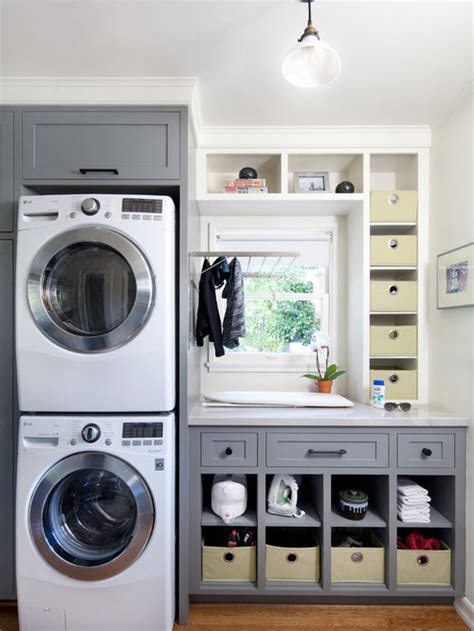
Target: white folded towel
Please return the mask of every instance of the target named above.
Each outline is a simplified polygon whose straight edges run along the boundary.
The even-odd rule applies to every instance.
[[[402,514],[401,512],[398,512],[398,516],[399,518],[402,522],[421,523],[430,523],[430,518],[429,516],[421,515],[414,515],[416,516]]]
[[[432,500],[429,495],[420,495],[420,497],[414,496],[406,496],[402,494],[398,493],[397,496],[397,501],[402,504],[408,506],[413,506],[424,505]]]
[[[429,495],[428,491],[409,478],[399,477],[397,484],[397,492],[402,495],[410,497],[417,496],[427,496]]]

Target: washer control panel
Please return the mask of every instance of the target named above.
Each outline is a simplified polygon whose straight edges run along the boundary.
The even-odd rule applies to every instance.
[[[148,417],[115,417],[107,416],[87,418],[78,416],[72,417],[39,418],[32,416],[21,417],[19,451],[31,451],[64,449],[78,451],[86,449],[91,450],[119,451],[135,453],[161,454],[174,447],[174,414],[160,416]]]

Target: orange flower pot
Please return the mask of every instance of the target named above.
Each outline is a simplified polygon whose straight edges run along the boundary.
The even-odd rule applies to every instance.
[[[333,380],[318,380],[317,382],[320,394],[321,393],[331,393],[332,390]]]

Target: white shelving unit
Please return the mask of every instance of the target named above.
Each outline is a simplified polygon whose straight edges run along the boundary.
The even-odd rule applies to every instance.
[[[393,147],[323,148],[312,149],[255,147],[205,147],[197,150],[196,177],[196,202],[202,217],[230,216],[261,217],[324,217],[339,216],[345,222],[346,238],[346,345],[344,361],[347,372],[347,395],[367,403],[370,399],[370,367],[387,368],[389,358],[370,357],[370,322],[393,319],[399,324],[416,322],[418,329],[418,349],[415,357],[392,358],[401,367],[416,368],[418,372],[418,403],[427,403],[427,330],[426,312],[427,290],[425,277],[427,265],[427,232],[429,169],[429,149],[423,148],[403,147],[403,143],[395,142]],[[370,312],[370,282],[371,278],[418,280],[418,308],[416,312]],[[418,264],[414,266],[391,267],[370,265],[370,234],[416,234],[418,238]],[[418,190],[418,217],[416,222],[370,222],[370,194],[371,190]],[[237,178],[240,169],[246,166],[256,168],[259,178],[265,178],[269,190],[268,194],[228,194],[223,192],[224,178]],[[296,172],[328,172],[329,190],[323,193],[301,194],[294,192],[294,176]],[[338,194],[334,192],[338,182],[349,180],[356,186],[354,194]]]

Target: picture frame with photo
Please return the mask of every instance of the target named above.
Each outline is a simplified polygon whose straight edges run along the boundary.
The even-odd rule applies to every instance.
[[[467,244],[440,254],[437,258],[437,309],[446,309],[460,307],[474,306],[474,241]]]
[[[325,193],[329,192],[329,172],[294,172],[294,187],[295,193]]]

